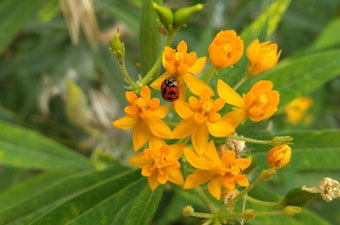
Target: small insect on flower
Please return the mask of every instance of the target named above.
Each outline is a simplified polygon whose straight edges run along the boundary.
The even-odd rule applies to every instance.
[[[164,100],[171,102],[178,99],[179,97],[179,89],[177,81],[175,77],[173,76],[169,76],[171,77],[166,78],[161,85],[161,93]]]

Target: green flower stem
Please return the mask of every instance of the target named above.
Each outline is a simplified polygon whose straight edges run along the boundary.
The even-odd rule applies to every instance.
[[[272,216],[279,215],[283,215],[283,212],[281,211],[270,211],[268,212],[258,212],[257,211],[256,216]]]
[[[227,138],[232,139],[239,140],[252,143],[256,144],[271,145],[272,145],[272,140],[261,140],[250,138],[245,137],[241,136],[233,135],[228,135]]]
[[[148,72],[142,79],[140,82],[141,86],[143,86],[149,83],[153,78],[155,74],[158,70],[161,65],[162,59],[163,50],[162,52],[152,67]],[[167,37],[165,46],[169,46],[173,40],[177,30],[170,30]]]
[[[247,74],[243,76],[241,80],[239,80],[239,82],[232,88],[235,90],[237,90],[249,77]]]
[[[202,201],[207,207],[210,211],[211,212],[215,212],[216,210],[215,206],[213,205],[211,201],[208,197],[203,191],[200,187],[197,187],[194,189],[196,193],[200,198]]]
[[[193,211],[192,216],[200,218],[212,219],[214,216],[213,214],[209,213],[194,212]]]
[[[129,74],[126,68],[125,62],[124,60],[120,60],[119,63],[120,69],[126,82],[130,85],[131,89],[135,91],[139,90],[139,88],[136,82],[133,80],[132,79]]]
[[[213,66],[205,73],[204,74],[202,77],[202,79],[205,83],[209,84],[210,81],[213,75],[216,71],[216,68]]]
[[[251,197],[248,195],[246,199],[247,201],[258,205],[274,208],[282,208],[282,206],[281,202],[271,202],[259,200],[255,198]]]
[[[229,208],[238,200],[248,193],[250,193],[248,192],[257,186],[257,185],[263,181],[270,179],[272,176],[272,175],[276,174],[276,172],[275,168],[269,168],[269,169],[262,171],[262,172],[259,178],[252,183],[247,187],[240,192],[236,197],[232,199],[226,204],[221,207],[217,212],[218,214],[222,214],[223,212]]]

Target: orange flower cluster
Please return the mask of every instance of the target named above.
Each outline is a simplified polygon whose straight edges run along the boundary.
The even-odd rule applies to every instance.
[[[114,126],[125,130],[132,129],[133,145],[135,151],[145,147],[144,151],[130,158],[129,162],[142,170],[142,175],[148,178],[149,184],[152,190],[169,181],[187,188],[192,188],[207,183],[207,188],[211,195],[217,199],[221,198],[222,193],[235,189],[237,185],[245,187],[249,185],[248,178],[244,171],[251,165],[252,161],[247,158],[241,158],[234,149],[227,149],[221,153],[216,150],[215,138],[226,138],[236,130],[239,125],[247,119],[257,122],[269,119],[277,110],[279,102],[279,93],[273,89],[273,83],[268,80],[261,80],[255,83],[247,93],[241,95],[221,79],[218,80],[216,88],[212,88],[209,84],[196,76],[202,72],[208,61],[216,71],[226,67],[231,67],[241,59],[244,49],[244,43],[233,29],[219,32],[208,47],[209,57],[197,57],[196,52],[188,52],[188,47],[184,40],[179,42],[176,49],[165,47],[162,57],[163,66],[166,71],[149,85],[155,89],[163,89],[162,94],[179,94],[172,103],[173,110],[177,113],[178,119],[169,124],[174,124],[172,131],[163,120],[170,111],[170,106],[161,106],[159,98],[151,98],[151,93],[148,86],[143,86],[138,95],[130,91],[126,92],[126,98],[129,104],[125,109],[126,116],[113,122]],[[249,63],[247,70],[248,76],[255,76],[273,67],[276,63],[281,52],[277,53],[277,44],[260,43],[255,40],[246,50]],[[196,170],[185,178],[181,171],[181,156]],[[270,164],[280,168],[289,159],[281,154],[277,156],[270,156],[271,161],[276,161]],[[169,144],[165,140],[177,140],[176,144]],[[214,89],[219,94],[216,98]]]

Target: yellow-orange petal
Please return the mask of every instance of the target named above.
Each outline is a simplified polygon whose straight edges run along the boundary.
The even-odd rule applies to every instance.
[[[148,144],[149,149],[153,149],[154,150],[159,149],[164,145],[166,144],[163,138],[160,138],[155,136],[151,133],[150,132]]]
[[[133,143],[133,147],[135,151],[139,150],[141,148],[145,145],[148,139],[149,135],[149,130],[147,125],[144,121],[140,119],[136,124],[133,129],[132,135]]]
[[[151,96],[151,94],[150,90],[148,86],[143,86],[140,91],[140,96],[145,99],[149,100]]]
[[[186,42],[182,40],[182,41],[179,42],[177,46],[177,51],[182,53],[186,53],[187,51],[187,46]]]
[[[192,149],[188,148],[184,148],[183,151],[185,157],[188,162],[194,167],[198,169],[205,170],[210,170],[214,169],[214,162],[212,161],[208,158],[201,156],[200,156]]]
[[[130,157],[128,161],[133,165],[139,168],[141,168],[151,163],[151,161],[146,159],[147,158],[145,158],[143,153],[140,153],[135,155],[131,157]]]
[[[125,130],[131,129],[137,122],[139,118],[132,118],[128,116],[125,116],[123,117],[119,119],[118,119],[112,123],[112,125],[118,128]]]
[[[256,39],[252,41],[249,45],[246,50],[246,55],[249,61],[254,63],[257,58],[260,52],[260,44],[259,39]],[[270,42],[268,42],[263,43],[266,44]]]
[[[189,66],[188,72],[192,74],[197,74],[201,73],[204,68],[204,67],[206,63],[206,57],[201,57],[197,59],[196,60],[196,61],[194,65],[190,67]]]
[[[196,126],[193,120],[193,118],[188,118],[180,121],[174,129],[173,132],[174,138],[178,139],[183,138],[185,138],[189,136],[192,132],[192,131],[195,127]]]
[[[133,91],[127,91],[125,94],[125,96],[127,100],[130,104],[135,103],[137,101],[138,97]]]
[[[168,157],[175,160],[178,160],[181,156],[183,152],[183,150],[186,145],[185,143],[178,143],[176,144],[172,144],[170,147],[171,151],[169,152]]]
[[[186,85],[192,93],[196,95],[200,95],[203,90],[205,89],[210,90],[208,91],[212,93],[212,96],[214,92],[211,87],[206,84],[205,82],[198,78],[188,73],[183,75],[183,79]]]
[[[148,183],[152,191],[154,191],[160,184],[157,178],[157,173],[156,173],[152,174],[152,175],[148,177]]]
[[[173,137],[172,131],[170,129],[165,122],[158,118],[154,117],[152,119],[151,117],[149,121],[148,122],[148,126],[152,134],[157,137],[167,139],[172,139]]]
[[[249,186],[249,181],[246,176],[247,175],[238,175],[236,179],[236,183],[240,186],[247,187],[245,186]]]
[[[169,167],[166,168],[166,169],[168,176],[168,180],[171,182],[182,186],[184,183],[184,179],[183,175],[180,170],[181,169],[176,169]]]
[[[195,129],[193,131],[191,138],[191,140],[193,147],[195,150],[199,155],[203,155],[207,148],[208,141],[209,135],[208,127],[207,127],[206,123],[201,124],[203,125],[197,125]]]
[[[219,79],[217,85],[217,91],[220,97],[224,99],[228,104],[242,108],[243,106],[244,108],[244,101],[242,97],[233,89],[223,81],[224,80]]]
[[[158,182],[161,184],[165,184],[168,180],[168,175],[165,168],[158,168],[157,177]]]
[[[238,108],[228,113],[224,116],[222,117],[221,121],[224,121],[222,122],[231,125],[235,130],[239,124],[243,122],[247,117],[247,113],[246,113],[245,109],[241,108]]]
[[[220,200],[221,194],[221,186],[220,177],[217,177],[213,179],[208,183],[208,190],[209,192],[215,199]]]
[[[224,137],[231,134],[235,132],[235,127],[232,126],[228,120],[220,120],[214,123],[207,122],[208,129],[210,134],[215,137]]]
[[[170,76],[170,74],[166,72],[164,73],[151,83],[150,86],[151,87],[154,89],[159,90],[161,89],[161,85],[164,80]]]
[[[205,170],[196,170],[187,177],[184,183],[183,189],[187,189],[193,188],[207,182],[217,176],[216,175],[216,174],[211,171]]]
[[[142,168],[141,175],[147,177],[151,176],[155,173],[155,169],[154,165],[150,163],[150,164],[147,165]]]
[[[167,115],[170,109],[170,107],[168,106],[160,106],[155,110],[150,113],[155,117],[162,119]]]
[[[173,102],[173,106],[176,113],[183,119],[188,118],[193,116],[193,113],[189,108],[187,103],[181,100],[178,100]]]
[[[236,158],[237,164],[237,166],[241,169],[243,170],[247,168],[251,165],[251,160],[247,158],[238,158],[237,160]]]

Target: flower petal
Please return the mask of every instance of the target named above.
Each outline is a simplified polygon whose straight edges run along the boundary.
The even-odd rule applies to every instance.
[[[214,123],[207,122],[208,129],[210,134],[215,137],[224,137],[231,134],[235,132],[235,128],[232,126],[228,120],[220,120]]]
[[[152,134],[157,137],[167,139],[172,139],[173,137],[173,135],[170,129],[165,122],[158,118],[154,117],[152,119],[151,117],[149,121],[148,122],[148,126]]]
[[[189,119],[184,119],[179,122],[175,128],[174,127],[173,134],[175,139],[185,138],[189,136],[192,132],[192,131],[195,127],[196,126],[193,120],[193,118],[187,118]]]
[[[166,169],[168,176],[168,180],[171,182],[182,186],[184,183],[184,179],[183,175],[180,170],[181,169],[176,169],[169,167],[166,168]]]
[[[201,57],[197,59],[196,60],[196,61],[194,65],[189,68],[188,72],[194,74],[199,74],[203,69],[206,63],[206,57]]]
[[[219,79],[217,85],[217,89],[219,96],[225,100],[228,104],[242,108],[244,107],[244,101],[242,97],[233,89],[227,84],[223,81],[224,80]]]
[[[170,107],[168,106],[159,106],[156,110],[152,111],[152,113],[151,114],[156,117],[162,119],[167,115],[170,109]]]
[[[188,189],[193,188],[202,184],[212,179],[216,176],[216,174],[210,171],[204,170],[196,170],[187,177],[184,183],[183,189]]]
[[[178,160],[181,156],[183,152],[183,148],[187,145],[184,143],[176,143],[178,144],[174,144],[170,145],[170,147],[171,151],[169,152],[168,157],[172,158],[173,159]]]
[[[247,175],[238,175],[236,179],[236,183],[239,185],[244,187],[249,186],[249,181],[246,176]]]
[[[234,110],[228,113],[224,116],[222,117],[221,121],[223,121],[223,123],[226,123],[230,125],[235,129],[236,129],[238,125],[243,122],[247,117],[246,111],[244,109],[240,108],[235,110]]]
[[[151,189],[153,192],[160,184],[157,178],[157,173],[155,173],[153,174],[152,175],[148,177],[148,182]]]
[[[161,85],[164,80],[170,76],[170,74],[166,72],[164,73],[151,83],[150,86],[151,87],[154,89],[159,90],[161,89]]]
[[[140,119],[136,124],[133,129],[132,138],[133,136],[133,147],[135,151],[136,151],[143,147],[147,141],[149,137],[149,131],[148,127],[144,121]]]
[[[118,119],[112,123],[112,125],[118,128],[125,130],[127,130],[133,127],[137,123],[138,119],[139,118],[132,118],[128,116],[125,116],[123,117],[119,119]]]
[[[215,199],[220,200],[221,194],[221,186],[220,177],[217,177],[213,179],[208,183],[208,190],[209,192]]]
[[[210,86],[205,83],[205,82],[198,78],[188,73],[183,75],[183,79],[186,85],[192,93],[196,95],[200,95],[201,93],[204,89],[208,89],[212,94],[214,93]]]
[[[149,160],[148,160],[145,158],[143,153],[140,153],[135,155],[131,157],[130,157],[128,161],[133,165],[139,168],[141,168],[147,165],[153,163]]]
[[[191,138],[191,141],[195,150],[199,155],[203,155],[207,148],[209,133],[206,123],[201,124],[203,125],[197,125],[195,130],[194,128],[193,131]]]
[[[178,100],[173,102],[173,106],[175,111],[180,117],[184,119],[185,118],[192,117],[193,113],[189,108],[187,103],[181,100]]]
[[[194,167],[198,169],[205,170],[210,170],[214,169],[213,164],[211,164],[215,162],[209,160],[207,157],[200,156],[192,149],[188,148],[184,148],[183,151],[185,157],[188,162]]]

